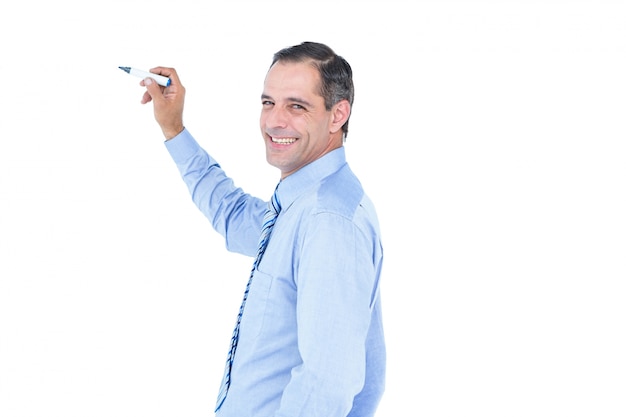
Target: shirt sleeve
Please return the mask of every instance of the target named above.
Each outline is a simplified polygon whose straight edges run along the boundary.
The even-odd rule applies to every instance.
[[[296,269],[298,342],[302,363],[292,371],[292,378],[284,391],[280,409],[275,417],[310,417],[314,416],[345,417],[351,409],[354,397],[361,391],[365,380],[366,368],[366,356],[365,345],[371,319],[373,298],[377,290],[376,268],[372,258],[373,239],[371,235],[362,231],[347,217],[330,213],[319,213],[313,217],[302,238],[301,257]]]
[[[216,160],[209,155],[196,141],[186,128],[179,135],[165,142],[166,147],[177,167],[190,193],[193,202],[210,221],[214,229],[225,238],[228,250],[252,256],[256,253],[263,215],[266,206],[265,202],[244,192],[239,188],[235,186],[233,180],[227,176]]]

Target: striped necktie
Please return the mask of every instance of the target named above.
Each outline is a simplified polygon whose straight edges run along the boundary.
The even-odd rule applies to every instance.
[[[273,227],[281,208],[276,191],[275,191],[270,202],[264,216],[262,230],[257,253],[247,285],[244,294],[243,300],[239,311],[235,328],[231,340],[231,344],[227,359],[223,378],[219,392],[215,411],[219,410],[227,394],[230,385],[232,365],[239,338],[239,329],[245,305],[254,273],[265,251]]]

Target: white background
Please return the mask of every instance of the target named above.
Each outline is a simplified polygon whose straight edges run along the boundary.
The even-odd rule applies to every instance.
[[[307,40],[325,42],[350,61],[355,73],[356,97],[346,151],[352,167],[377,205],[385,247],[383,298],[389,357],[387,390],[376,416],[626,416],[626,290],[626,202],[625,133],[626,7],[624,1],[365,1],[243,2],[110,0],[99,2],[11,2],[0,14],[0,141],[0,417],[211,416],[234,321],[252,260],[226,252],[223,242],[193,205],[164,147],[150,105],[142,106],[139,79],[120,72],[118,65],[147,69],[159,65],[176,67],[187,90],[185,124],[243,189],[268,199],[279,173],[266,164],[258,127],[262,82],[274,51]]]

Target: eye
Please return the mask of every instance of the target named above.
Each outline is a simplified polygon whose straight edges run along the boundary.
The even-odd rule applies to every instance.
[[[305,110],[305,107],[299,104],[292,104],[291,107],[292,109],[297,110]]]
[[[262,106],[266,107],[267,106],[272,106],[274,103],[272,101],[268,100],[262,100]]]

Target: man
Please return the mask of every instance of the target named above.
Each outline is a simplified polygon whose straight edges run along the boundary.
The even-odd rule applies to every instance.
[[[166,145],[192,195],[193,201],[225,238],[228,250],[251,256],[257,255],[237,321],[216,408],[219,417],[346,417],[373,416],[384,390],[385,354],[379,290],[382,256],[379,228],[374,207],[346,162],[344,146],[354,93],[351,68],[347,62],[324,44],[306,42],[277,52],[267,73],[261,98],[260,129],[265,144],[267,162],[281,171],[280,181],[269,205],[279,216],[263,219],[269,203],[245,193],[234,185],[215,160],[200,147],[183,124],[183,106],[185,91],[174,68],[156,67],[151,72],[169,77],[172,84],[165,89],[148,77],[140,83],[147,88],[141,103],[153,102],[155,117],[166,139]],[[267,244],[258,256],[259,237],[262,233]]]

